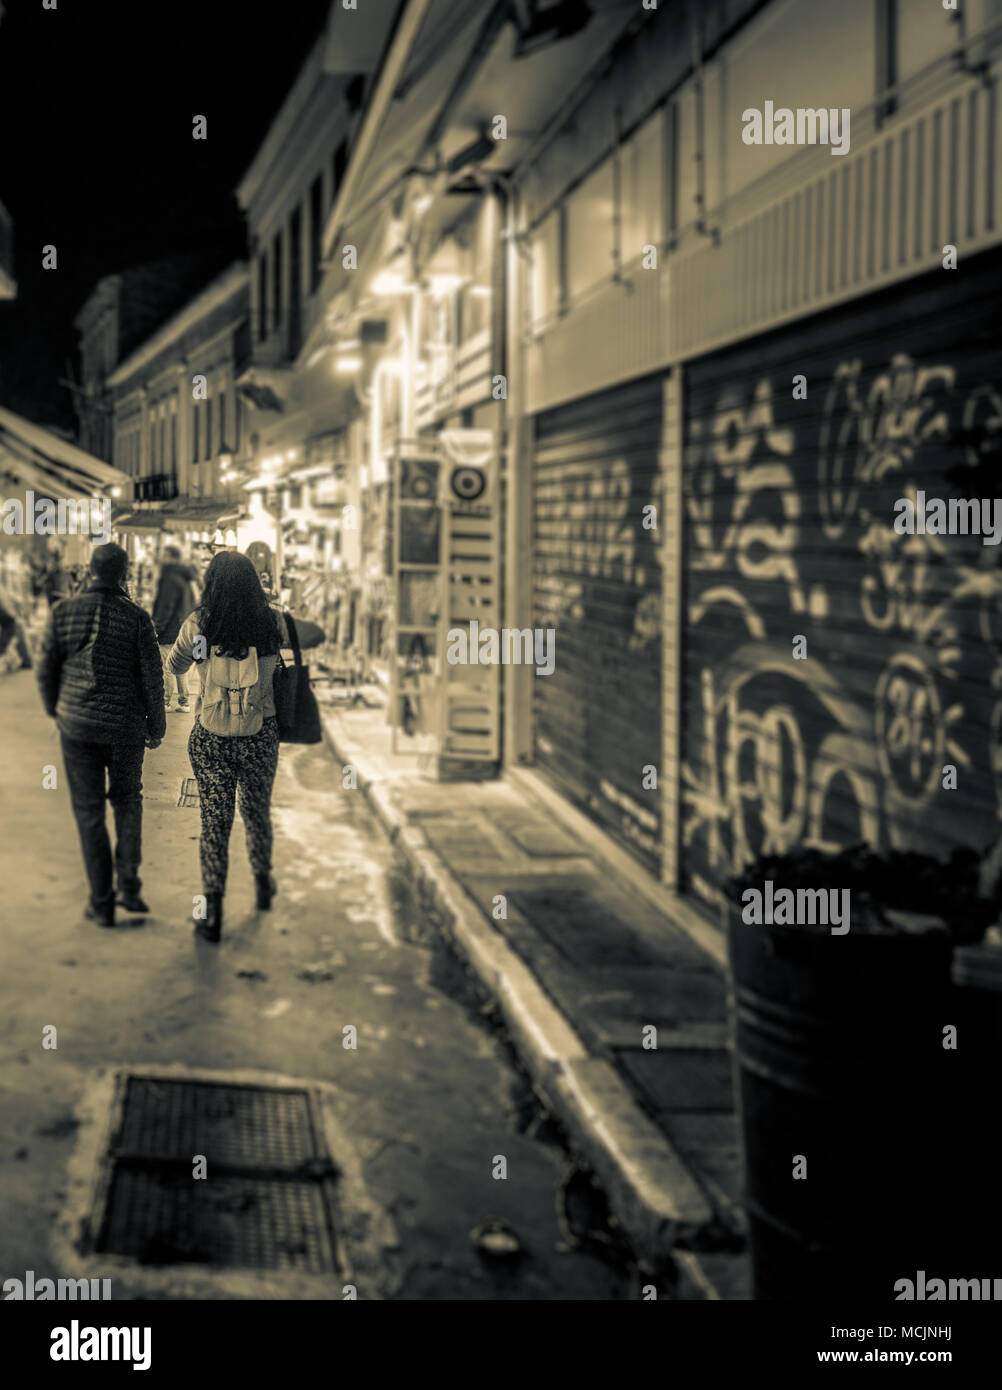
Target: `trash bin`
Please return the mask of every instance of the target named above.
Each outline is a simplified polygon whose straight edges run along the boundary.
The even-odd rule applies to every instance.
[[[951,938],[944,932],[869,934],[855,923],[847,935],[833,935],[822,927],[746,925],[736,903],[728,911],[736,1103],[741,1127],[754,1294],[757,1299],[823,1300],[863,1297],[894,1301],[894,1282],[932,1264],[943,1242],[944,1170],[950,1136],[943,1133],[944,1027],[949,1021]]]
[[[957,1029],[956,1048],[948,1053],[947,1106],[943,1122],[952,1139],[953,1168],[961,1177],[950,1185],[948,1196],[951,1218],[948,1266],[939,1276],[972,1279],[994,1278],[1002,1275],[1002,1198],[998,1178],[998,1112],[999,1064],[1002,1057],[1002,940],[996,927],[984,944],[956,949],[952,969],[953,986],[949,1020]]]

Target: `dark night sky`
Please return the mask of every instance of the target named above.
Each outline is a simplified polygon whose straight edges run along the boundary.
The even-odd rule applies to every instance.
[[[99,276],[174,252],[207,251],[219,268],[245,252],[244,228],[233,193],[323,24],[330,0],[187,0],[59,0],[56,11],[43,10],[41,0],[5,0],[0,27],[0,198],[14,220],[17,302],[0,302],[0,404],[41,422],[76,426],[70,393],[58,384],[76,344],[72,320]],[[49,242],[58,248],[58,270],[41,270],[41,247]],[[208,140],[192,140],[193,116],[207,116]]]

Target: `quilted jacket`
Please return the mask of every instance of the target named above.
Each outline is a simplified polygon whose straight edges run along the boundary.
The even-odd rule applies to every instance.
[[[58,603],[52,611],[38,667],[38,680],[44,708],[67,737],[96,744],[162,738],[166,731],[163,668],[152,620],[122,589],[93,583],[81,594]]]

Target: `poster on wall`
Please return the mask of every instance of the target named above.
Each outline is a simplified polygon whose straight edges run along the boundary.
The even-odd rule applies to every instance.
[[[460,429],[439,432],[434,451],[402,453],[394,460],[394,503],[392,535],[395,626],[391,703],[395,750],[442,755],[469,761],[495,761],[499,755],[500,666],[477,660],[477,633],[497,625],[499,545],[494,433],[486,430]],[[463,652],[456,634],[467,636]]]
[[[448,657],[443,667],[441,741],[443,754],[463,760],[489,762],[499,758],[500,665],[479,660],[482,636],[499,629],[499,510],[497,502],[497,452],[494,431],[467,428],[442,431],[439,436],[443,459],[440,480],[443,526],[442,641]]]
[[[392,576],[394,589],[390,716],[393,728],[393,751],[429,755],[439,750],[438,717],[441,595],[442,512],[439,496],[441,463],[436,454],[396,451],[393,460]]]

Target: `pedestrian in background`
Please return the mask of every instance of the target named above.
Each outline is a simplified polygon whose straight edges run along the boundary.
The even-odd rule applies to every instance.
[[[57,720],[68,784],[90,886],[90,900],[85,915],[105,928],[115,925],[115,897],[111,849],[106,824],[106,799],[112,803],[116,832],[114,864],[120,903],[127,911],[145,913],[149,910],[141,895],[142,765],[146,748],[157,748],[166,731],[162,667],[151,617],[130,600],[124,588],[129,563],[125,551],[111,542],[94,548],[90,564],[92,580],[84,592],[55,605],[43,642],[37,675],[45,713]]]
[[[24,669],[33,666],[25,635],[17,614],[18,605],[2,586],[0,586],[0,658],[2,658],[11,644],[15,643],[15,652],[19,659],[19,666],[15,669]]]
[[[63,566],[60,550],[54,545],[49,552],[42,582],[42,588],[51,611],[57,603],[70,596],[71,590],[71,579],[69,571]]]
[[[200,862],[207,917],[195,925],[196,936],[218,943],[222,929],[222,902],[227,880],[229,843],[238,795],[246,832],[248,854],[255,880],[257,909],[268,910],[277,887],[272,872],[271,794],[278,762],[279,740],[272,685],[281,647],[290,643],[283,616],[271,609],[252,561],[236,552],[217,552],[206,571],[203,596],[198,609],[186,618],[166,662],[166,672],[180,675],[196,663],[201,684],[187,749],[198,786],[201,816]]]
[[[178,709],[188,709],[188,697],[184,682],[179,675],[171,675],[166,669],[166,661],[177,638],[183,621],[194,610],[196,571],[182,562],[181,548],[176,542],[170,541],[164,544],[162,554],[163,558],[153,608],[153,620],[162,657],[165,664],[165,709],[170,710],[172,682],[176,687]]]

